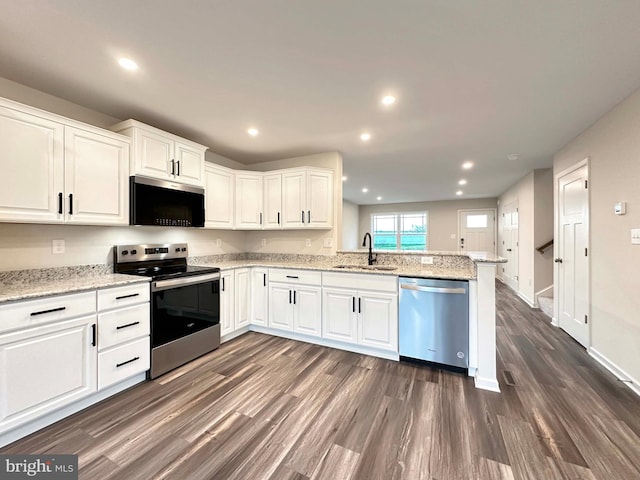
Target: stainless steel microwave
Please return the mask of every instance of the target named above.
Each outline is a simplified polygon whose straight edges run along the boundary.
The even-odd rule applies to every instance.
[[[203,227],[205,219],[205,204],[204,189],[198,187],[162,180],[139,176],[130,176],[130,225],[139,225],[194,227]]]

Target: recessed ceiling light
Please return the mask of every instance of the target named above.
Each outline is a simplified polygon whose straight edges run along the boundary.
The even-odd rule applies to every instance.
[[[118,62],[122,68],[123,68],[130,71],[134,71],[138,69],[138,66],[136,62],[128,58],[119,58]]]
[[[389,105],[391,105],[395,103],[396,99],[394,96],[390,95],[386,95],[381,99],[381,103],[388,106]]]
[[[360,139],[363,141],[368,141],[371,137],[371,135],[369,133],[365,132],[360,135]]]
[[[342,181],[344,181],[342,182],[347,181],[348,177],[346,176],[342,176]]]
[[[467,180],[466,179],[462,179],[458,181],[458,184],[461,185],[465,185],[467,184]]]
[[[369,192],[368,191],[368,188],[364,187],[366,188],[362,188],[362,192],[365,193]]]
[[[379,196],[377,198],[378,201],[382,200],[382,198],[383,197]]]
[[[474,164],[474,163],[470,161],[467,161],[462,164],[462,168],[467,170],[472,168]]]
[[[258,135],[259,131],[255,128],[249,128],[247,131],[249,135],[253,136],[254,137]]]
[[[457,192],[456,190],[456,195],[461,196],[459,195],[463,195],[463,191],[459,190]]]
[[[519,160],[520,154],[514,153],[512,154],[507,155],[507,159],[511,161]]]

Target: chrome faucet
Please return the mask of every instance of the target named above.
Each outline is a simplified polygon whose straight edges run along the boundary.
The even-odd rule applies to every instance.
[[[377,262],[377,253],[374,258],[374,256],[372,252],[372,239],[371,235],[368,231],[364,236],[362,246],[366,247],[367,236],[369,240],[368,262],[368,265],[372,265]]]

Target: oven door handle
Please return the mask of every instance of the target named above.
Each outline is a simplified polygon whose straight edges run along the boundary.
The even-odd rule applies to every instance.
[[[173,279],[156,281],[152,282],[151,287],[152,292],[160,291],[178,287],[192,285],[209,282],[220,278],[220,273],[218,273],[190,276]]]

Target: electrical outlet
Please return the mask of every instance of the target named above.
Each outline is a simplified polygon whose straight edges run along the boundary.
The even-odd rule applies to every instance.
[[[61,239],[57,240],[52,240],[52,253],[55,254],[61,254],[65,253],[65,240]]]
[[[424,265],[433,265],[434,261],[433,257],[429,256],[424,256],[426,257],[421,257],[421,264]]]
[[[306,247],[311,247],[311,239],[306,239]]]
[[[326,238],[323,240],[323,244],[324,248],[331,248],[333,244],[332,242],[332,238]]]
[[[219,237],[217,240],[216,238],[216,247],[221,247],[222,245],[222,241]]]
[[[261,245],[262,247],[266,247],[267,243],[267,242],[266,238],[262,238],[261,241]]]

